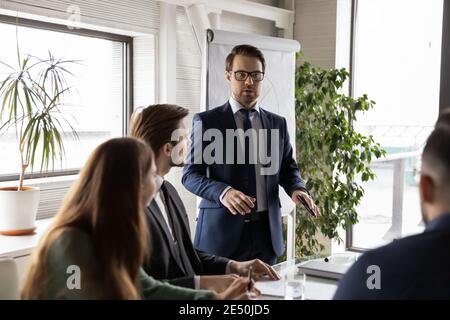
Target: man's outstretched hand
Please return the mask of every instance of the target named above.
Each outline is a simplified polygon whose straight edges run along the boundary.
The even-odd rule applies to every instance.
[[[230,265],[230,271],[241,276],[247,276],[250,266],[252,267],[252,271],[253,279],[257,280],[265,276],[272,280],[277,280],[281,279],[274,269],[269,265],[258,259],[246,261],[240,262],[236,261],[232,261]]]

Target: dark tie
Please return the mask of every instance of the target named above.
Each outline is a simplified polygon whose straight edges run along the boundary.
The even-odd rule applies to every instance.
[[[254,152],[253,151],[250,145],[250,139],[246,137],[244,149],[245,153],[245,172],[247,179],[248,184],[246,190],[246,195],[256,198],[256,181],[255,168],[255,164],[250,163],[250,152]],[[240,111],[243,116],[243,128],[244,132],[253,128],[251,123],[250,116],[253,112],[257,111],[253,109],[249,110],[244,109],[240,109]],[[256,202],[255,206],[252,210],[252,213],[256,211]],[[256,153],[252,159],[257,159]],[[253,141],[253,143],[257,143],[257,141]]]

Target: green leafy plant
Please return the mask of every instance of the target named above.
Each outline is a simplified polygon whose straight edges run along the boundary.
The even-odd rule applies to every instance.
[[[56,158],[62,159],[64,154],[64,147],[62,138],[65,131],[69,131],[74,138],[79,138],[71,123],[61,111],[64,106],[63,99],[70,90],[65,77],[72,74],[67,68],[72,64],[77,62],[73,60],[65,60],[56,58],[49,50],[48,57],[42,59],[29,55],[21,55],[17,39],[17,66],[12,66],[0,60],[0,64],[8,70],[0,81],[0,134],[6,133],[12,128],[16,135],[21,159],[20,176],[18,190],[22,190],[25,172],[30,165],[32,170],[37,159],[37,150],[41,150],[40,163],[40,172],[48,169],[51,162],[53,168]]]
[[[385,156],[386,152],[374,140],[372,136],[365,136],[355,131],[354,124],[358,115],[374,107],[375,102],[368,99],[367,94],[355,99],[342,93],[343,86],[349,75],[345,69],[337,69],[325,70],[313,67],[310,63],[306,62],[296,68],[296,129],[297,163],[305,179],[307,186],[321,210],[321,215],[318,219],[310,217],[303,208],[297,208],[296,239],[297,256],[302,256],[315,254],[325,248],[317,239],[318,231],[328,238],[341,241],[337,230],[342,227],[346,230],[359,221],[356,209],[364,194],[362,183],[376,178],[370,167],[370,162],[374,157],[379,158]]]

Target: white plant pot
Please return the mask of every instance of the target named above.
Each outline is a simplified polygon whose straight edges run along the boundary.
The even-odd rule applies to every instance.
[[[0,234],[7,235],[24,235],[33,233],[36,228],[35,224],[36,220],[36,216],[38,208],[40,196],[40,192],[39,188],[31,187],[24,187],[22,191],[17,191],[17,188],[0,188]]]

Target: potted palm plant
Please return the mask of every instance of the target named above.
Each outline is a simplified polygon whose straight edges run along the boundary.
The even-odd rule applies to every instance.
[[[72,74],[67,68],[76,61],[57,59],[49,50],[47,58],[40,58],[29,55],[21,55],[17,40],[17,66],[12,66],[5,62],[0,61],[1,67],[8,70],[0,79],[0,134],[13,131],[17,140],[17,150],[20,155],[20,176],[16,186],[0,188],[0,234],[9,235],[20,235],[33,233],[35,229],[35,221],[38,208],[40,192],[39,188],[24,186],[24,177],[27,169],[34,170],[38,164],[40,173],[48,170],[50,165],[53,170],[56,159],[62,159],[64,154],[63,135],[67,134],[77,138],[77,134],[62,112],[64,98],[70,89],[66,80],[67,76]]]

